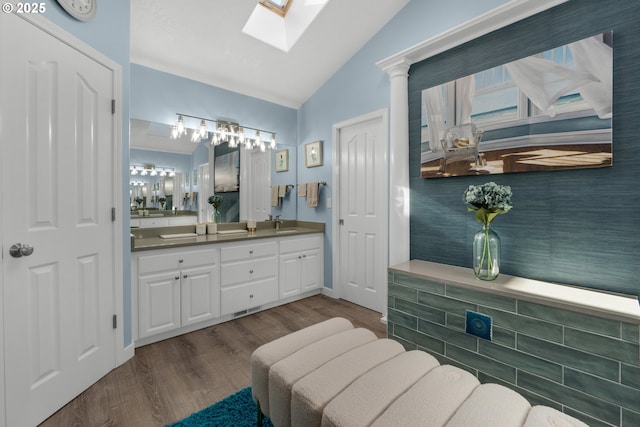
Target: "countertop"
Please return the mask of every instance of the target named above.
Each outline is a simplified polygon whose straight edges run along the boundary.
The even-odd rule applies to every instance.
[[[636,324],[640,323],[640,305],[637,297],[610,293],[596,290],[561,284],[545,282],[502,274],[494,281],[483,281],[475,278],[472,269],[419,260],[412,260],[404,263],[389,267],[390,272],[406,274],[416,277],[434,280],[447,284],[492,294],[501,295],[611,319]]]
[[[295,236],[316,233],[324,233],[325,224],[305,221],[284,221],[280,230],[276,230],[273,222],[266,221],[257,223],[257,230],[253,232],[242,232],[230,234],[206,234],[189,237],[173,238],[165,239],[159,235],[186,233],[195,233],[195,225],[167,227],[161,227],[141,229],[132,229],[131,240],[131,252],[150,250],[191,246],[220,243],[248,241],[252,240],[277,237]],[[218,224],[219,231],[236,230],[246,228],[246,223]]]

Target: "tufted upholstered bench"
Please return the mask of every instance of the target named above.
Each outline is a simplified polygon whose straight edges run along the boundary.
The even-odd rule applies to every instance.
[[[345,318],[333,318],[282,337],[256,349],[251,358],[252,391],[254,400],[276,427],[295,426],[351,427],[364,426],[386,427],[431,426],[462,427],[473,426],[496,427],[587,427],[584,423],[552,408],[543,406],[531,406],[527,400],[515,391],[497,384],[480,384],[476,377],[464,370],[450,365],[442,365],[431,355],[418,350],[406,351],[398,342],[384,338],[379,340],[370,330],[355,327]]]

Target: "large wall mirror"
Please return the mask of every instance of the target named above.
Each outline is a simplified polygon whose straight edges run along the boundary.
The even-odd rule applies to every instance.
[[[132,209],[142,206],[153,208],[175,209],[192,211],[203,222],[210,220],[212,210],[208,202],[209,195],[217,194],[223,196],[223,204],[220,208],[222,222],[235,222],[245,219],[265,220],[272,213],[287,219],[297,219],[296,199],[273,209],[270,202],[271,175],[274,170],[276,184],[283,182],[296,185],[297,173],[295,168],[296,146],[279,142],[276,150],[267,150],[264,154],[256,149],[250,151],[222,144],[214,147],[208,142],[192,143],[188,137],[176,140],[170,138],[170,125],[135,119],[130,119],[130,171],[136,170],[135,175],[130,175],[130,202]],[[294,160],[293,167],[283,173],[275,170],[275,152],[283,149],[288,150]]]
[[[612,75],[613,63],[612,32],[607,32],[552,49],[455,80],[422,90],[421,136],[421,177],[428,178],[581,168],[612,166]]]

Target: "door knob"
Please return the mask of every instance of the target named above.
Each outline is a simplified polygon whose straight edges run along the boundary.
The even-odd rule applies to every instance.
[[[18,258],[24,256],[28,256],[32,254],[34,250],[34,249],[31,245],[19,243],[16,243],[10,247],[10,255],[15,258]]]

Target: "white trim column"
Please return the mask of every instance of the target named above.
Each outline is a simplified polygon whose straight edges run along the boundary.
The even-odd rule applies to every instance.
[[[389,65],[384,68],[390,79],[390,113],[389,130],[390,134],[389,151],[389,266],[409,261],[410,257],[410,222],[409,159],[408,95],[408,71],[411,65],[409,61],[403,58],[397,62]]]

